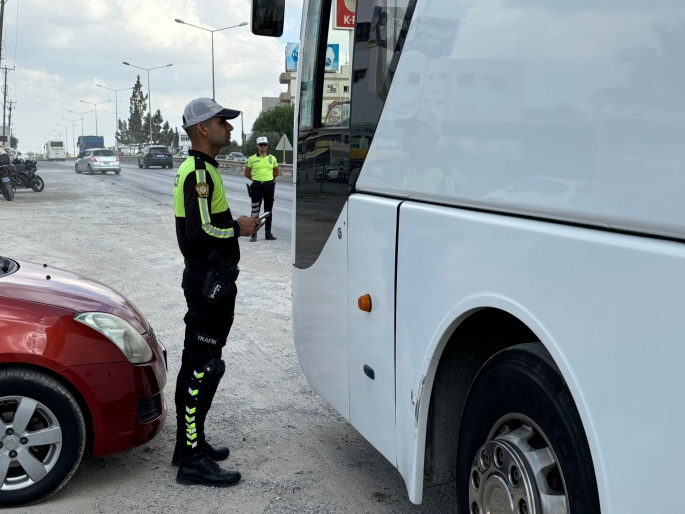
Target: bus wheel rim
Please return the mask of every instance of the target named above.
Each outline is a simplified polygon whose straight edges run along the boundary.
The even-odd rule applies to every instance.
[[[530,418],[521,414],[510,414],[500,419],[493,427],[486,441],[478,450],[473,460],[469,477],[469,514],[570,514],[563,473],[553,449],[544,433]]]

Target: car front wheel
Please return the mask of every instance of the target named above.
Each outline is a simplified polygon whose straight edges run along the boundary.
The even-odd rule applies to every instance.
[[[62,488],[74,474],[83,456],[86,443],[86,430],[84,418],[77,401],[63,385],[51,377],[40,372],[21,368],[9,368],[0,371],[0,461],[0,508],[24,505],[44,500]]]
[[[600,514],[598,489],[590,450],[576,405],[558,369],[546,349],[541,344],[522,344],[499,352],[483,366],[469,393],[459,432],[457,470],[457,495],[460,512],[471,514],[499,512],[523,514]]]

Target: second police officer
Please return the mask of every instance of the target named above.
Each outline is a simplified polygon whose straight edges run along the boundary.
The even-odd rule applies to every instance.
[[[263,199],[264,205],[264,212],[272,212],[274,200],[275,186],[275,178],[279,176],[278,162],[275,156],[268,154],[268,139],[262,136],[257,138],[257,153],[249,157],[244,174],[247,178],[252,180],[250,191],[252,206],[252,216],[258,215],[260,211],[260,207]],[[265,219],[265,240],[276,240],[271,231],[273,214]],[[255,231],[250,240],[252,242],[257,241],[257,234]]]

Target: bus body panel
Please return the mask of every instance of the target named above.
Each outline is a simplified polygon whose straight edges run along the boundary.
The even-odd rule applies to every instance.
[[[399,201],[353,194],[348,203],[348,324],[350,403],[350,423],[392,463],[396,466],[395,411],[395,340],[394,336],[395,316],[395,258],[397,227],[397,217]],[[357,299],[368,294],[371,298],[371,312],[360,311]]]
[[[685,92],[682,68],[677,57],[685,44],[685,3],[676,0],[599,3],[527,0],[499,3],[471,0],[419,0],[380,122],[356,186],[362,192],[553,219],[685,240],[685,172]]]
[[[667,512],[680,503],[679,480],[685,447],[681,440],[681,427],[685,425],[685,411],[679,407],[685,386],[682,363],[685,359],[685,318],[681,313],[685,300],[685,246],[678,243],[404,201],[400,209],[397,281],[397,427],[398,467],[407,484],[411,501],[421,502],[426,424],[433,378],[442,349],[458,324],[475,310],[485,307],[501,308],[520,319],[537,335],[556,361],[575,400],[591,448],[603,513]]]
[[[347,324],[347,206],[345,206],[330,236],[322,253],[316,263],[304,270],[293,267],[292,279],[293,297],[298,299],[293,302],[293,329],[298,335],[295,345],[300,365],[307,379],[314,390],[349,421],[348,343]],[[338,229],[343,236],[338,238]]]

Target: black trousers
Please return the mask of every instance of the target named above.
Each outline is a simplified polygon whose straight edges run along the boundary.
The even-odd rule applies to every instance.
[[[261,184],[253,182],[251,186],[252,190],[252,214],[253,216],[260,213],[260,207],[263,199],[264,205],[264,212],[272,212],[272,215],[265,219],[265,233],[271,233],[271,229],[273,216],[273,209],[275,189],[275,183],[265,184]]]
[[[175,402],[177,413],[177,448],[181,453],[181,458],[186,459],[205,451],[204,423],[220,381],[225,371],[225,365],[221,359],[222,350],[226,343],[234,318],[236,289],[219,301],[210,303],[202,295],[203,281],[193,277],[184,272],[182,284],[188,309],[184,319],[186,325],[184,347],[181,366],[177,379],[175,395]]]

